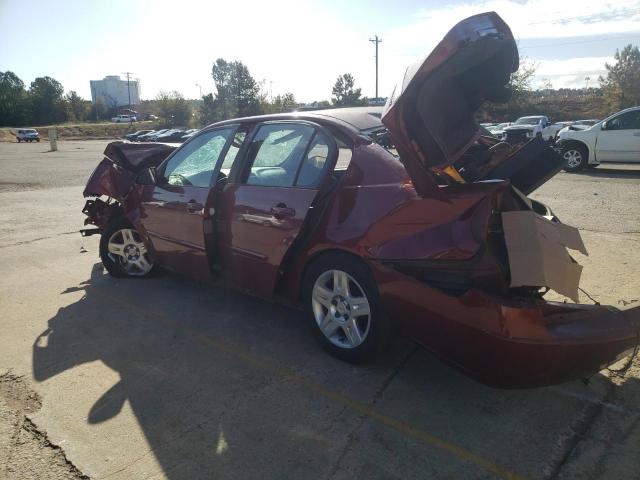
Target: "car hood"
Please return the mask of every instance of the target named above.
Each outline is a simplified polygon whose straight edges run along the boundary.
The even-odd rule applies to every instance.
[[[507,127],[505,127],[504,131],[511,130],[534,130],[536,126],[537,125],[531,125],[524,124],[520,125],[514,125]]]
[[[430,182],[424,178],[432,168],[442,169],[456,162],[479,136],[480,127],[475,118],[475,114],[485,101],[507,101],[512,93],[506,86],[512,73],[518,70],[519,62],[518,51],[510,28],[494,11],[467,18],[453,27],[429,55],[408,68],[387,101],[381,119],[393,139],[401,158],[419,193],[429,189]]]
[[[159,165],[164,159],[176,149],[175,146],[159,143],[154,144],[142,143],[132,143],[117,141],[107,145],[104,154],[108,159],[125,170],[133,173],[137,173],[146,168]]]

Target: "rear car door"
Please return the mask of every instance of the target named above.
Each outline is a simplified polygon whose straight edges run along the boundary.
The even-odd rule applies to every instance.
[[[146,187],[142,194],[141,209],[141,222],[153,246],[156,262],[196,279],[206,279],[209,275],[209,266],[205,246],[204,221],[210,216],[205,208],[214,180],[214,173],[218,160],[228,148],[228,141],[233,135],[236,127],[227,127],[204,132],[174,152],[157,170],[157,185]]]
[[[337,156],[336,142],[329,133],[317,125],[305,122],[280,121],[260,124],[255,127],[240,164],[225,187],[219,199],[216,221],[221,268],[236,286],[244,291],[267,298],[273,295],[281,264],[287,252],[300,233],[313,202]]]
[[[605,128],[601,129],[598,135],[596,145],[596,157],[600,161],[640,162],[640,110],[634,110],[623,113],[612,118],[606,122]]]

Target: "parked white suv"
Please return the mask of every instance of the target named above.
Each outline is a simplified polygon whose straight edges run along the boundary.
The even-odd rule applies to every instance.
[[[585,130],[568,130],[560,132],[558,139],[558,145],[566,162],[565,170],[571,172],[580,170],[587,167],[594,167],[603,162],[629,162],[640,163],[640,107],[633,107],[619,112]]]
[[[114,123],[123,123],[134,122],[138,119],[134,116],[126,115],[122,114],[124,115],[118,115],[114,117],[110,120]]]
[[[19,143],[23,141],[27,142],[40,141],[39,133],[34,129],[18,129],[16,133],[16,138]]]

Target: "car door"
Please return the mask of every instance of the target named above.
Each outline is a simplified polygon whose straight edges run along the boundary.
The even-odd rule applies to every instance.
[[[244,157],[219,197],[216,221],[221,269],[239,289],[269,299],[273,294],[280,268],[285,255],[300,233],[308,213],[329,169],[336,162],[337,150],[334,138],[319,126],[305,122],[265,122],[256,126],[246,146]]]
[[[606,121],[598,135],[596,143],[596,158],[602,162],[640,162],[640,110],[634,110],[622,113]]]
[[[141,203],[141,222],[152,244],[156,262],[193,278],[206,279],[209,275],[209,266],[205,244],[204,223],[210,213],[204,209],[214,180],[214,171],[218,160],[228,147],[228,141],[232,136],[236,127],[228,127],[204,132],[193,139],[174,152],[157,170],[156,185],[144,188]]]

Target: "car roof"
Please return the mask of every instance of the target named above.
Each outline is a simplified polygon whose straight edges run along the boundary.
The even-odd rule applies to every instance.
[[[264,115],[231,119],[216,123],[207,127],[218,126],[229,124],[252,122],[260,122],[276,120],[293,120],[297,119],[311,121],[326,121],[337,124],[347,124],[356,130],[363,131],[383,127],[380,118],[382,114],[383,107],[377,106],[365,106],[363,107],[352,107],[305,111],[297,111],[286,113]]]

